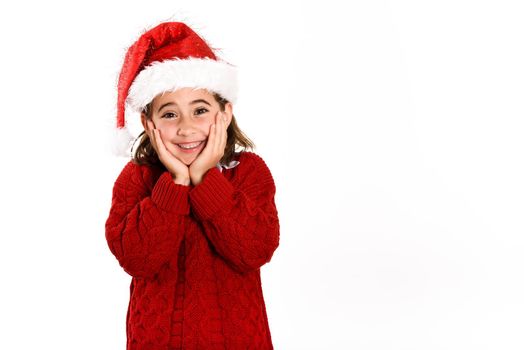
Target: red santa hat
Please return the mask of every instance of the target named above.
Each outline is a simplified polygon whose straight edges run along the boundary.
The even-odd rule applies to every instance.
[[[185,87],[202,88],[215,92],[232,103],[236,101],[238,87],[237,82],[237,72],[235,67],[225,61],[218,59],[213,51],[203,39],[184,23],[178,22],[165,22],[146,32],[127,50],[118,83],[117,120],[117,137],[114,152],[119,155],[127,155],[129,151],[133,138],[126,125],[126,107],[138,113],[159,94]]]

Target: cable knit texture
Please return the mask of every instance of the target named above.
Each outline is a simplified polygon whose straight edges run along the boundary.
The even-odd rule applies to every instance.
[[[131,276],[130,299],[127,315],[127,350],[218,349],[234,350],[259,349],[273,349],[260,279],[260,267],[269,261],[279,244],[279,221],[274,199],[275,185],[271,173],[262,158],[251,152],[245,151],[237,154],[238,166],[228,169],[213,168],[208,171],[200,184],[187,186],[175,184],[170,174],[163,169],[128,162],[114,184],[112,204],[106,223],[106,238],[110,249],[124,270]]]

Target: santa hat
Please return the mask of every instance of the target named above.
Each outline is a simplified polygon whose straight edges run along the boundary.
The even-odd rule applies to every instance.
[[[178,22],[165,22],[146,32],[127,50],[118,83],[117,120],[117,134],[114,152],[119,155],[128,155],[131,144],[134,138],[128,130],[125,118],[126,114],[126,107],[138,113],[159,94],[185,87],[202,88],[218,94],[232,103],[236,102],[237,92],[237,75],[236,68],[230,64],[217,58],[214,52],[203,39],[184,23]]]

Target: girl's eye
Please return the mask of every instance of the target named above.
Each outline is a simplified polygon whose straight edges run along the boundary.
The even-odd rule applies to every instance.
[[[208,111],[206,108],[200,108],[198,109],[197,109],[195,113],[198,115],[205,113]]]
[[[176,114],[171,112],[169,112],[165,113],[163,116],[162,114],[162,118],[169,119],[176,117]]]

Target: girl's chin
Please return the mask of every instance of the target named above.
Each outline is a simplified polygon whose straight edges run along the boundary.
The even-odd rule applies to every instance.
[[[189,166],[193,163],[194,159],[193,159],[189,161],[185,160],[182,160],[183,163],[187,166]]]
[[[187,166],[191,165],[194,161],[202,152],[206,145],[206,142],[204,142],[194,149],[186,150],[181,149],[178,145],[171,144],[168,150],[171,154]]]
[[[179,155],[176,157],[180,160],[187,166],[191,165],[198,156],[201,153],[197,153],[199,154],[189,155],[185,154]]]

